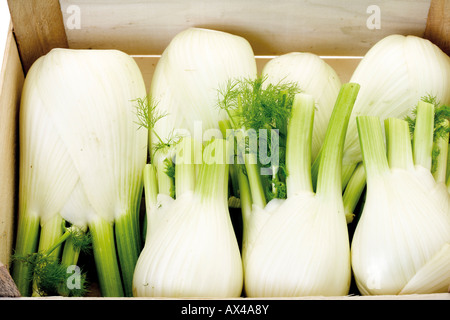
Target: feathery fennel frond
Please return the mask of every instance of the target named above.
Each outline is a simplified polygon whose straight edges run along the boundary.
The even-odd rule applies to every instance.
[[[448,126],[448,121],[450,121],[450,106],[443,105],[437,98],[437,97],[430,94],[427,94],[419,100],[431,104],[435,107],[434,116],[433,143],[431,172],[434,173],[437,169],[437,160],[441,152],[439,146],[436,142],[440,139],[444,137],[449,134],[450,130],[450,126]],[[412,137],[416,126],[417,112],[417,104],[412,109],[412,114],[403,119],[407,121],[410,131]]]
[[[287,173],[285,161],[287,126],[295,94],[302,91],[295,82],[280,82],[275,84],[266,82],[268,76],[260,76],[254,79],[245,78],[229,80],[225,85],[218,90],[218,100],[217,107],[225,110],[229,116],[233,129],[254,130],[260,148],[264,144],[267,150],[259,153],[258,164],[261,168],[271,169],[272,175],[261,176],[267,200],[275,198],[286,198],[285,184]],[[272,132],[267,133],[271,130],[275,130],[278,140],[276,149],[272,144]],[[249,139],[244,139],[245,146],[241,149],[247,153],[251,148]],[[279,161],[275,166],[270,160],[275,155]],[[275,148],[278,155],[271,154]]]

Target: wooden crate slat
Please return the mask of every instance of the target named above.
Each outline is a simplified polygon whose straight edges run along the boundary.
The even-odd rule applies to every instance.
[[[428,39],[437,45],[448,55],[450,55],[450,0],[432,0],[427,21],[426,31],[425,29],[424,37]]]
[[[18,112],[24,77],[17,47],[10,29],[7,40],[0,79],[0,186],[0,263],[9,264],[9,258],[12,252],[12,247],[14,239],[14,221],[16,209],[17,197],[17,186],[18,176],[17,172],[18,158],[17,146],[18,140],[17,128],[18,120]]]
[[[431,0],[379,0],[375,2],[371,0],[285,0],[281,1],[265,0],[210,0],[206,1],[196,0],[161,0],[111,0],[107,1],[81,0],[75,2],[70,0],[60,0],[65,25],[69,46],[73,48],[98,48],[103,49],[114,48],[122,50],[130,54],[161,54],[171,39],[179,32],[188,27],[203,27],[225,31],[245,37],[251,43],[256,55],[273,55],[295,51],[307,51],[322,55],[363,55],[372,45],[385,36],[395,33],[423,36]],[[370,10],[372,5],[379,7],[380,19],[380,29],[369,29],[367,23],[374,12]],[[74,24],[74,19],[78,19],[79,24]]]
[[[68,44],[62,17],[60,4],[58,0],[8,0],[8,4],[14,29],[14,33],[25,73],[36,59],[45,54],[55,47],[68,47]]]

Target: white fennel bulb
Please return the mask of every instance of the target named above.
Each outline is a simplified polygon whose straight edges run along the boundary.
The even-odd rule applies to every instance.
[[[166,115],[158,121],[151,132],[151,143],[165,142],[173,137],[177,131],[183,134],[182,130],[186,130],[191,136],[212,129],[219,129],[219,121],[227,118],[226,112],[217,107],[217,91],[229,81],[238,78],[255,78],[257,73],[256,62],[252,48],[246,39],[225,32],[201,28],[188,28],[175,36],[164,51],[157,65],[151,82],[150,95],[157,103],[155,110],[159,115]]]
[[[343,144],[348,121],[359,88],[357,84],[344,84],[337,98],[325,138],[316,191],[313,191],[311,177],[311,140],[314,117],[314,97],[304,93],[296,93],[288,125],[286,151],[286,167],[288,172],[286,184],[287,192],[287,199],[272,199],[264,206],[253,201],[250,212],[244,209],[243,260],[245,277],[244,286],[246,295],[250,297],[283,297],[347,295],[349,290],[351,277],[349,240],[341,190],[341,165]],[[243,208],[250,208],[246,203],[255,199],[255,178],[247,168],[248,181],[241,177],[240,191]],[[246,196],[246,190],[251,190],[251,197]]]
[[[394,118],[385,119],[386,138],[384,137],[380,119],[372,116],[357,117],[363,161],[367,177],[367,191],[365,204],[351,244],[352,266],[358,288],[363,295],[376,295],[421,294],[447,292],[450,282],[450,223],[449,196],[442,184],[438,183],[430,172],[433,140],[433,125],[434,105],[420,101],[417,108],[417,120],[412,143],[407,121]],[[384,143],[385,138],[387,142],[387,153]]]
[[[434,97],[443,104],[450,104],[450,58],[438,47],[430,41],[416,36],[391,35],[384,38],[374,45],[365,55],[353,73],[350,81],[360,84],[361,88],[350,121],[345,143],[344,160],[344,165],[350,165],[362,161],[360,147],[358,139],[356,119],[357,116],[376,116],[383,120],[392,117],[401,119],[411,114],[417,102],[423,97],[429,95]]]
[[[335,70],[321,58],[314,54],[306,52],[292,52],[272,59],[265,65],[262,71],[262,76],[267,78],[266,83],[276,84],[280,82],[295,83],[302,92],[313,96],[315,104],[314,123],[312,139],[311,154],[312,160],[315,159],[323,143],[325,136],[327,127],[335,102],[342,84],[340,79]]]
[[[92,235],[94,256],[96,261],[102,294],[114,296],[131,295],[132,275],[140,248],[137,220],[139,204],[143,185],[142,172],[146,163],[148,134],[146,128],[139,128],[133,100],[147,95],[140,69],[131,57],[117,50],[87,50],[53,49],[50,53],[38,59],[28,72],[24,87],[20,118],[21,157],[20,162],[20,218],[17,249],[23,253],[33,251],[33,245],[24,248],[21,238],[28,238],[31,243],[37,229],[30,230],[27,219],[39,219],[42,226],[41,234],[46,229],[44,225],[54,217],[59,217],[59,224],[55,224],[53,240],[47,244],[52,245],[60,233],[62,219],[82,228],[88,227]],[[18,279],[27,276],[19,264],[17,274]]]
[[[369,49],[352,74],[350,81],[361,85],[361,89],[359,93],[350,119],[344,148],[343,167],[343,188],[345,188],[345,205],[348,222],[352,221],[354,211],[366,184],[364,170],[361,164],[362,159],[356,121],[357,116],[375,116],[381,119],[383,129],[383,120],[391,117],[402,119],[411,115],[418,101],[424,97],[433,97],[442,104],[450,104],[450,57],[444,53],[441,49],[430,41],[416,36],[393,34],[382,39]],[[313,164],[313,177],[317,172],[317,164]]]
[[[192,139],[185,137],[180,140],[175,147],[177,150],[175,158],[175,199],[159,191],[157,179],[157,166],[148,163],[145,170],[145,189],[148,225],[145,245],[137,263],[134,276],[133,287],[134,297],[239,297],[242,291],[243,273],[240,252],[229,214],[227,201],[228,193],[228,163],[226,159],[226,140],[216,139],[205,146],[201,167],[196,176],[193,153],[188,155],[194,144]]]

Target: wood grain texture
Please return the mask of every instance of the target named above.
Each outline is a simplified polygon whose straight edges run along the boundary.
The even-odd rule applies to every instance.
[[[17,47],[12,33],[12,29],[10,29],[5,50],[0,79],[0,187],[0,259],[3,263],[8,264],[12,250],[14,231],[14,227],[17,198],[17,171],[18,161],[17,157],[18,139],[18,113],[24,77]]]
[[[56,47],[68,47],[68,44],[63,22],[60,5],[58,0],[8,0],[8,4],[10,11],[16,39],[24,70],[26,73],[34,61],[41,56],[47,53],[52,49]]]
[[[440,47],[446,54],[450,55],[450,0],[432,0],[428,16],[426,28],[424,35],[424,37],[428,39]]]
[[[201,27],[225,31],[245,37],[249,41],[257,55],[275,55],[296,51],[305,51],[323,55],[363,55],[375,43],[387,35],[395,33],[423,36],[431,0],[317,0],[313,1],[305,0],[226,0],[186,0],[182,1],[172,0],[112,0],[106,1],[84,0],[60,0],[69,46],[73,48],[116,48],[131,54],[160,54],[177,33],[189,27]],[[379,8],[380,29],[369,29],[367,23],[372,14],[369,8],[373,4]],[[73,24],[74,20],[78,20],[79,24]]]

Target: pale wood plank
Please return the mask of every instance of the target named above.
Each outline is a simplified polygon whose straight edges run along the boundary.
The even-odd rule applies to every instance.
[[[450,0],[432,0],[427,21],[426,29],[424,35],[424,37],[428,39],[437,45],[446,53],[450,56]]]
[[[102,2],[91,0],[80,0],[76,2],[69,0],[60,0],[69,46],[73,48],[116,48],[131,54],[161,54],[174,35],[188,27],[202,27],[227,31],[244,37],[251,43],[256,55],[273,55],[297,51],[312,52],[321,55],[363,55],[375,42],[392,33],[409,34],[422,36],[425,29],[430,0],[380,0],[375,2],[371,0],[282,0],[278,1],[268,0],[211,0],[207,1],[195,0],[178,1],[174,0],[161,1],[157,0],[111,0]],[[375,3],[380,9],[380,29],[369,30],[367,22],[372,13],[367,13],[367,9]],[[78,16],[79,26],[73,23]]]
[[[12,27],[8,36],[0,79],[0,187],[0,263],[9,264],[9,258],[11,254],[13,241],[15,216],[17,196],[16,195],[18,154],[17,150],[18,136],[17,132],[18,128],[18,113],[22,88],[24,80],[24,76],[16,44],[12,32]]]
[[[56,47],[68,47],[60,6],[58,0],[7,0],[11,15],[11,19],[14,27],[14,32],[19,50],[20,55],[25,72],[29,69],[34,61],[41,56],[46,54],[52,49]]]

